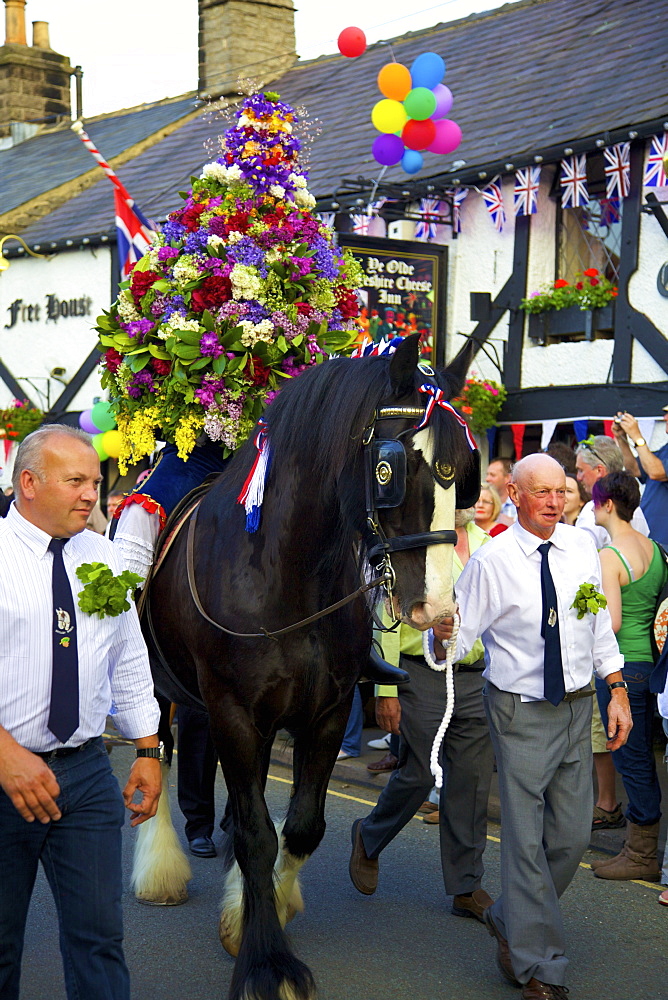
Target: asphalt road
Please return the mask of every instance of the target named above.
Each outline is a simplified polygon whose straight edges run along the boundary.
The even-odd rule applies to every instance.
[[[289,926],[296,953],[314,970],[321,1000],[516,1000],[518,993],[501,980],[494,963],[494,943],[478,921],[453,917],[442,886],[437,845],[438,829],[414,819],[382,855],[379,887],[374,897],[361,897],[350,883],[347,870],[352,822],[371,808],[375,792],[333,781],[327,803],[327,836],[301,874],[307,910]],[[569,1000],[663,1000],[668,997],[668,910],[656,902],[661,887],[638,883],[612,883],[596,879],[585,864],[595,856],[589,853],[562,902],[570,959]],[[223,884],[222,859],[194,859],[189,901],[181,907],[155,908],[137,905],[128,885],[134,833],[126,826],[124,835],[126,879],[125,910],[126,953],[132,977],[134,1000],[226,1000],[233,962],[223,951],[217,939],[218,906]],[[46,881],[40,871],[30,911],[23,965],[22,1000],[59,1000],[64,997],[55,912]],[[268,785],[269,804],[276,818],[285,810],[289,788],[289,771],[274,766]],[[494,825],[489,830],[485,886],[493,897],[499,892],[499,827]],[[116,745],[110,759],[123,783],[135,751]],[[217,790],[220,816],[225,802],[225,785],[219,776]],[[174,796],[173,809],[179,831],[183,825]]]

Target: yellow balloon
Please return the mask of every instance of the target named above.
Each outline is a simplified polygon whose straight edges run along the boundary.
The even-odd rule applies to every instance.
[[[122,446],[122,437],[121,432],[115,429],[104,432],[101,442],[103,449],[110,458],[117,458],[120,454]]]
[[[380,71],[378,75],[378,85],[379,89],[384,96],[399,102],[403,101],[412,88],[412,81],[410,72],[408,68],[400,63],[393,62],[384,66]]]
[[[372,110],[371,119],[374,126],[377,130],[383,133],[393,133],[401,130],[408,119],[407,114],[402,104],[396,100],[385,99],[378,102]]]

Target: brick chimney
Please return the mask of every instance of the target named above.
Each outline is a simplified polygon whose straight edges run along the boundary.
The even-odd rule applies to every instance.
[[[27,46],[25,23],[25,0],[5,0],[5,44],[0,47],[0,137],[10,135],[10,123],[30,123],[36,125],[54,123],[61,117],[71,117],[70,77],[74,70],[67,57],[56,53],[50,48],[48,26],[45,22],[33,22],[33,46]]]
[[[272,82],[292,67],[296,60],[293,0],[198,0],[199,20],[199,95],[216,98],[225,95],[239,93],[239,78],[250,80],[262,87]]]

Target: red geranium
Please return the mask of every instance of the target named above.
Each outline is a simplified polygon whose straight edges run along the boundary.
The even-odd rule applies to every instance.
[[[567,287],[569,283],[564,279],[559,278],[561,279],[557,279],[554,283],[554,287],[555,289]]]
[[[115,374],[123,361],[122,355],[116,350],[110,347],[105,353],[104,359],[104,363],[107,369],[113,374]]]
[[[590,280],[590,284],[593,288],[599,284],[599,280],[597,278],[591,277]]]
[[[151,366],[156,375],[161,377],[169,375],[171,371],[171,362],[163,359],[153,358],[151,360]]]
[[[596,277],[599,273],[596,268],[589,268],[583,271],[584,276],[591,278]]]
[[[259,358],[252,356],[247,362],[245,368],[244,375],[252,382],[253,386],[258,386],[262,387],[266,385],[268,381],[270,373],[270,368],[265,365]]]
[[[131,282],[131,292],[136,304],[139,304],[140,299],[146,294],[155,282],[161,278],[161,275],[153,271],[139,271],[135,269],[132,273]]]
[[[220,306],[231,298],[232,288],[229,277],[212,275],[204,279],[200,287],[192,292],[191,301],[191,306],[195,311],[202,312],[206,309],[211,310]]]

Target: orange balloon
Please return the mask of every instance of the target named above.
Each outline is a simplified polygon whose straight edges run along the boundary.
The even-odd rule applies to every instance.
[[[409,69],[400,63],[393,62],[384,66],[380,71],[378,75],[378,85],[379,89],[384,96],[391,99],[399,101],[403,101],[413,86]]]

